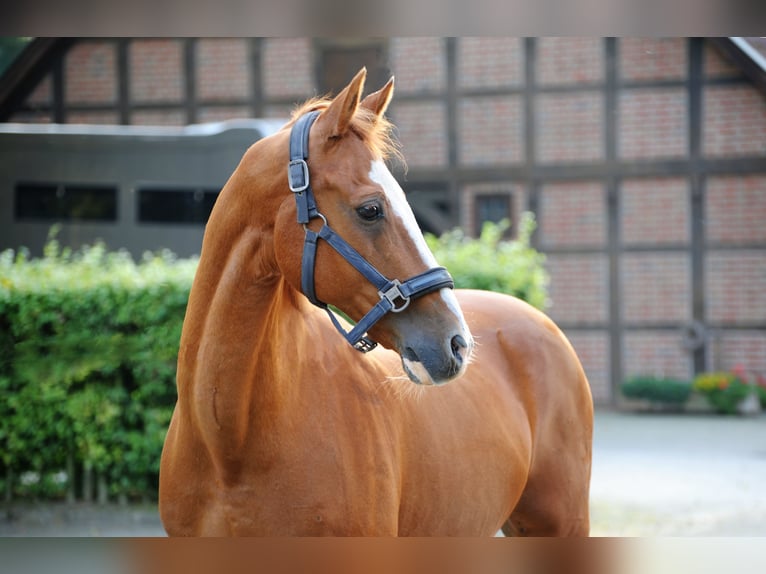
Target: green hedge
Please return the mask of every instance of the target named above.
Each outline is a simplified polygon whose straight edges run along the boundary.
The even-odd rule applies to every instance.
[[[427,242],[440,264],[444,265],[452,274],[457,288],[474,288],[511,294],[528,302],[539,309],[545,309],[548,304],[548,289],[549,277],[544,267],[545,257],[531,246],[531,237],[536,225],[533,213],[523,212],[515,240],[502,240],[510,226],[507,220],[497,224],[488,222],[483,225],[480,236],[476,239],[468,238],[459,228],[440,236],[426,235]]]
[[[196,259],[178,260],[170,253],[148,255],[137,264],[125,253],[108,253],[102,245],[87,247],[75,253],[61,249],[56,241],[49,241],[42,259],[29,259],[24,252],[0,254],[0,468],[0,485],[7,498],[93,498],[96,490],[101,501],[110,498],[156,498],[160,453],[176,396],[175,375],[177,351],[187,299],[197,263]],[[507,225],[486,225],[479,240],[470,240],[456,231],[428,241],[440,262],[448,267],[458,286],[488,289],[515,294],[542,308],[545,304],[547,277],[542,266],[543,257],[528,245],[535,221],[524,215],[516,242],[500,241]]]
[[[126,253],[107,253],[102,244],[86,248],[77,253],[61,249],[51,240],[42,259],[29,260],[24,253],[3,252],[0,256],[0,397],[0,466],[5,496],[91,497],[95,484],[100,486],[99,498],[116,495],[134,497],[156,492],[159,454],[175,400],[175,363],[182,322],[196,260],[178,261],[169,252],[145,257],[138,265]]]

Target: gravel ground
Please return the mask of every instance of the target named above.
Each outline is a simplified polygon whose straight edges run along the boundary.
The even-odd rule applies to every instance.
[[[766,497],[763,490],[766,483],[766,415],[750,417],[727,417],[708,415],[633,414],[599,411],[596,416],[591,502],[592,534],[596,536],[766,536]],[[165,535],[154,506],[31,505],[0,506],[0,536],[63,536],[76,537],[109,536],[125,537]]]

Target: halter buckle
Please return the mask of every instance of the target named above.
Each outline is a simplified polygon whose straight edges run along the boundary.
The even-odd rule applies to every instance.
[[[288,177],[289,187],[292,192],[297,193],[305,191],[309,186],[309,169],[307,163],[304,159],[292,159],[288,165]]]
[[[362,337],[360,340],[353,344],[353,348],[363,353],[366,353],[371,351],[377,347],[378,343],[366,337]]]
[[[399,280],[394,279],[391,286],[384,290],[379,290],[378,293],[381,298],[387,300],[392,305],[391,312],[398,313],[403,311],[410,305],[411,298],[406,296],[402,293],[400,288],[402,284]],[[403,304],[399,307],[397,307],[395,301],[400,299],[403,300]]]

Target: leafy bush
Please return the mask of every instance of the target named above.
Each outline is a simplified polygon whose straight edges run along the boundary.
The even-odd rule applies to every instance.
[[[159,457],[175,399],[175,365],[181,328],[196,260],[177,260],[169,253],[148,255],[138,264],[125,253],[107,253],[103,245],[87,247],[78,252],[60,249],[56,241],[49,242],[41,259],[29,260],[25,252],[0,254],[0,396],[0,468],[5,479],[6,494],[51,496],[51,484],[61,484],[62,472],[72,493],[76,482],[86,483],[92,470],[112,495],[145,496],[156,492]]]
[[[692,390],[692,386],[689,382],[672,379],[649,376],[635,376],[622,383],[620,389],[625,398],[646,400],[656,405],[666,405],[681,406],[687,402]]]
[[[723,414],[737,414],[739,405],[750,393],[754,391],[753,387],[737,374],[730,372],[710,372],[698,375],[694,380],[694,390],[703,395],[716,412]]]
[[[154,497],[157,489],[160,454],[176,397],[175,376],[177,351],[187,301],[197,260],[179,260],[167,252],[147,256],[136,264],[126,252],[108,253],[102,243],[73,252],[50,240],[41,259],[30,259],[25,251],[0,253],[0,397],[0,487],[5,487],[6,496],[59,498],[80,492],[85,499],[91,498],[94,483],[104,487],[100,495],[133,498]],[[508,224],[484,226],[480,239],[468,239],[458,231],[427,239],[440,261],[450,269],[459,287],[489,289],[514,294],[541,308],[546,304],[547,276],[542,266],[543,256],[528,245],[535,224],[531,214],[523,216],[516,241],[501,241]]]
[[[517,238],[511,241],[501,239],[511,224],[507,221],[497,224],[488,222],[483,225],[480,236],[476,239],[467,238],[459,228],[437,237],[427,233],[426,241],[441,265],[447,268],[454,279],[456,287],[489,290],[510,294],[520,298],[543,310],[548,303],[547,290],[549,278],[544,266],[545,256],[531,246],[530,239],[536,225],[533,214],[525,211],[520,220]]]

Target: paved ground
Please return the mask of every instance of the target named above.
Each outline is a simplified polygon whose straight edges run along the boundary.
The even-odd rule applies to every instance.
[[[766,414],[748,418],[706,415],[629,414],[602,411],[597,413],[591,501],[592,511],[592,534],[599,536],[766,536]],[[155,507],[102,507],[61,505],[57,506],[0,508],[0,536],[164,536]]]

